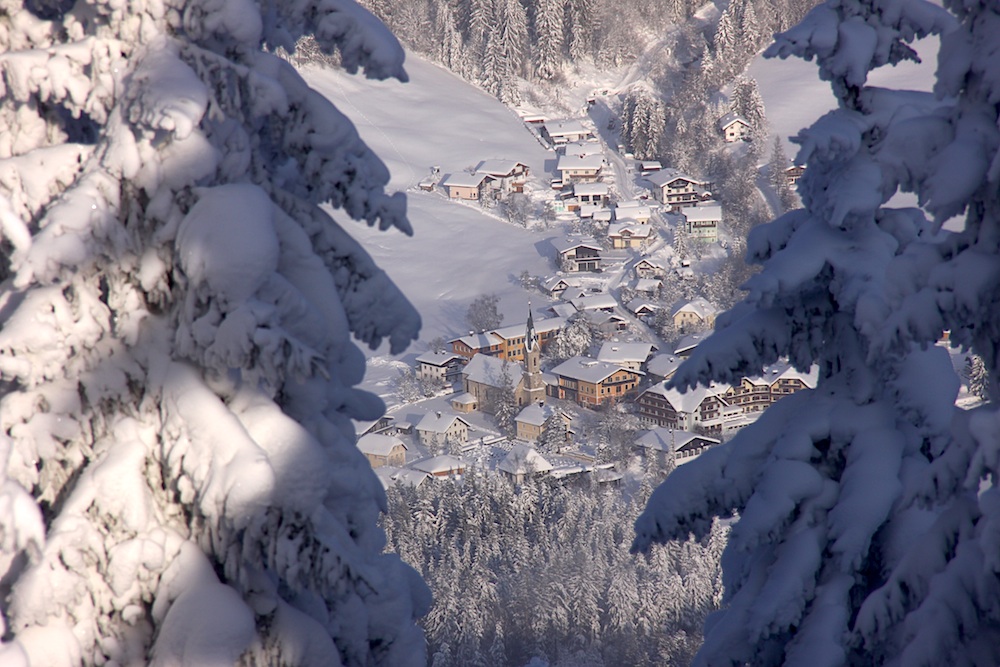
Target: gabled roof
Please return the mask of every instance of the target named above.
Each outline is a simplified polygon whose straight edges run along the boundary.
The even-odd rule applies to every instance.
[[[465,470],[466,464],[462,459],[452,455],[444,454],[412,463],[409,468],[426,473],[431,475],[461,470]]]
[[[650,225],[646,225],[635,222],[629,222],[618,222],[610,224],[607,232],[609,237],[621,237],[626,236],[644,238],[649,238],[652,233],[652,229]]]
[[[383,466],[374,469],[374,471],[382,484],[383,488],[387,489],[394,483],[416,487],[429,478],[429,475],[423,472],[406,468],[402,469],[388,466]]]
[[[673,316],[683,312],[688,312],[694,314],[704,321],[716,315],[720,312],[719,308],[702,297],[697,297],[692,300],[675,307],[671,314]]]
[[[515,444],[503,460],[498,464],[497,469],[512,475],[521,475],[534,473],[549,472],[553,466],[540,454],[533,448],[523,444]]]
[[[566,319],[561,317],[541,319],[533,322],[535,332],[539,334],[546,333],[563,328],[566,323]],[[518,325],[512,325],[491,331],[491,334],[506,340],[526,335],[526,324],[520,324]]]
[[[561,154],[566,155],[590,155],[599,154],[603,155],[603,148],[598,142],[592,141],[580,141],[565,144],[561,149]]]
[[[594,171],[596,172],[601,170],[605,164],[604,155],[598,154],[582,156],[570,155],[560,156],[557,161],[556,171],[563,171],[571,169],[581,169]]]
[[[554,415],[559,414],[568,419],[568,415],[548,404],[531,403],[520,412],[515,419],[516,422],[524,423],[541,427],[547,419]]]
[[[689,222],[697,222],[718,221],[722,221],[722,209],[721,205],[705,205],[700,205],[686,208],[683,212],[685,219]]]
[[[477,167],[475,171],[479,174],[485,174],[495,177],[504,177],[511,176],[519,167],[525,170],[528,168],[525,164],[513,160],[501,159],[491,159],[482,161]]]
[[[423,416],[415,428],[419,431],[423,431],[435,433],[446,433],[456,420],[462,422],[466,427],[470,426],[469,422],[457,415],[451,413],[433,412],[429,412]],[[483,356],[477,354],[477,358]]]
[[[636,262],[635,267],[639,267],[639,266],[644,264],[651,268],[656,269],[664,270],[665,268],[662,263],[656,262],[647,257],[645,257]]]
[[[656,172],[645,177],[645,180],[658,187],[662,187],[680,179],[690,182],[696,185],[705,185],[705,182],[696,179],[676,169],[670,168]]]
[[[545,289],[550,292],[557,288],[565,289],[566,288],[576,286],[580,284],[580,279],[575,277],[561,276],[554,276],[547,279],[543,284]]]
[[[704,400],[709,397],[720,398],[731,387],[726,384],[714,384],[709,387],[701,385],[683,392],[673,388],[667,388],[665,381],[648,388],[643,394],[652,393],[660,396],[666,400],[677,412],[689,414],[695,412]]]
[[[662,165],[659,161],[653,160],[645,160],[640,162],[641,168],[644,170],[651,171],[662,170]]]
[[[573,119],[564,119],[560,120],[549,120],[544,123],[546,132],[551,136],[562,136],[578,134],[589,134],[591,131],[584,126],[581,121]]]
[[[505,364],[513,387],[517,386],[522,379],[523,367],[518,361],[505,361],[498,358],[482,354],[476,354],[462,370],[462,375],[470,381],[496,388],[500,387],[501,378]]]
[[[486,179],[493,180],[492,177],[484,173],[470,174],[466,172],[450,173],[441,183],[441,187],[469,187],[478,188]]]
[[[662,280],[655,278],[639,278],[636,282],[634,289],[641,292],[654,292],[660,288],[663,284]]]
[[[633,362],[644,363],[657,348],[653,343],[627,343],[605,342],[600,349],[597,356],[597,360],[618,364]]]
[[[627,309],[634,314],[639,315],[646,313],[651,313],[655,312],[661,308],[659,304],[650,300],[637,297],[633,299],[626,304]]]
[[[719,128],[723,130],[736,123],[740,123],[750,128],[750,122],[744,117],[734,112],[729,112],[720,118],[718,122]]]
[[[360,451],[366,454],[377,456],[387,456],[398,446],[408,449],[403,441],[396,437],[379,434],[366,434],[357,441],[357,446]]]
[[[600,243],[593,239],[587,239],[567,237],[556,238],[551,241],[553,245],[561,255],[571,250],[580,247],[585,247],[599,251],[604,250]]]
[[[618,203],[614,209],[614,217],[621,220],[628,219],[649,219],[651,215],[651,210],[649,206],[644,204],[628,204]]]
[[[576,196],[589,195],[609,195],[609,188],[607,184],[598,182],[594,183],[576,183],[573,187],[573,191]]]
[[[721,443],[718,439],[682,430],[659,427],[643,433],[636,441],[637,446],[664,452],[679,452],[685,449],[700,446],[713,446]]]
[[[649,374],[665,378],[668,378],[673,375],[684,360],[673,354],[665,353],[656,355],[647,362],[647,370]]]
[[[590,294],[573,299],[569,302],[579,311],[596,310],[600,310],[617,307],[618,303],[613,295],[605,293],[599,294]]]
[[[802,381],[807,387],[814,388],[817,386],[819,369],[815,363],[808,372],[804,373],[798,370],[785,361],[780,361],[764,368],[761,376],[767,383],[772,385],[782,379],[796,379]]]
[[[415,358],[418,363],[439,367],[443,367],[453,360],[464,360],[466,357],[450,352],[446,352],[428,351]]]
[[[616,373],[622,371],[638,375],[645,375],[641,372],[625,369],[617,364],[606,362],[584,357],[572,357],[550,370],[555,375],[571,379],[594,383],[602,382]]]
[[[457,341],[460,341],[470,348],[476,350],[490,347],[490,346],[499,344],[501,341],[491,333],[487,332],[481,332],[479,333],[473,333],[453,339],[449,342],[453,343]]]

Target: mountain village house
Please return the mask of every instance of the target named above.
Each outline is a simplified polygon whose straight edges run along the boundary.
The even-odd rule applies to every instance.
[[[469,360],[478,353],[496,357],[502,360],[523,361],[525,357],[525,326],[512,325],[477,334],[473,333],[454,339],[450,341],[453,353]],[[552,339],[566,324],[566,319],[559,317],[539,320],[535,326],[535,330],[542,352]]]
[[[521,406],[545,400],[545,385],[541,370],[541,346],[538,334],[534,324],[530,311],[526,327],[520,330],[523,334],[515,339],[513,350],[517,350],[526,363],[476,353],[462,371],[463,387],[465,392],[474,397],[479,410],[492,414],[503,391],[512,390],[516,405]]]
[[[585,407],[597,407],[618,402],[634,394],[643,373],[623,368],[619,365],[584,357],[573,357],[563,362],[550,371],[556,378],[557,384],[548,386],[549,395],[556,398],[572,400]]]
[[[562,437],[564,441],[568,439],[571,420],[570,416],[564,412],[544,403],[532,403],[524,408],[515,418],[516,436],[519,440],[534,442],[540,439],[544,429],[545,422],[554,416],[559,417],[559,423],[561,423]]]
[[[607,234],[613,249],[637,249],[641,250],[648,246],[654,236],[652,226],[635,222],[626,221],[610,223]]]
[[[362,436],[357,442],[357,447],[367,458],[372,468],[387,466],[402,467],[405,463],[406,445],[398,437],[373,433]]]
[[[410,466],[413,469],[431,476],[432,478],[443,479],[463,475],[466,468],[465,462],[461,459],[455,456],[444,454],[412,463]]]
[[[450,199],[458,199],[472,201],[479,201],[483,200],[493,180],[491,176],[483,173],[471,174],[464,172],[449,174],[440,184],[446,191]]]
[[[518,443],[514,445],[497,467],[497,470],[509,476],[514,484],[521,484],[526,478],[547,473],[554,468],[538,451],[527,445]]]
[[[654,321],[656,314],[661,308],[659,303],[643,297],[636,297],[627,303],[625,307],[630,312],[637,318],[650,325]]]
[[[606,183],[576,183],[573,188],[574,195],[582,205],[591,205],[601,207],[607,206],[609,201],[609,189]]]
[[[415,428],[419,442],[425,446],[442,447],[452,442],[463,443],[467,441],[470,424],[463,418],[455,414],[446,414],[439,411],[425,414]]]
[[[417,377],[423,380],[438,382],[444,384],[457,380],[463,367],[467,360],[464,356],[451,352],[432,352],[424,352],[416,358],[417,368]]]
[[[618,202],[613,210],[614,218],[617,221],[633,220],[642,224],[647,224],[651,217],[651,210],[648,204],[643,203],[634,200]]]
[[[633,268],[635,274],[638,279],[646,279],[663,278],[666,274],[666,268],[661,264],[647,258],[644,258],[637,261]]]
[[[592,183],[597,181],[606,162],[603,155],[597,154],[584,156],[566,155],[560,156],[557,161],[556,169],[563,184],[574,183]]]
[[[635,371],[643,371],[647,362],[653,355],[657,348],[653,343],[634,343],[604,342],[597,356],[597,360],[618,365],[624,368]]]
[[[602,247],[596,240],[584,240],[556,239],[552,241],[558,253],[559,263],[562,270],[568,272],[592,272],[600,270]]]
[[[543,123],[540,130],[541,136],[553,146],[558,146],[570,143],[583,141],[594,138],[593,132],[586,128],[581,121],[572,119],[566,120],[550,120]]]
[[[749,122],[743,117],[735,113],[730,112],[723,116],[718,122],[718,126],[723,135],[724,141],[728,142],[747,141],[752,138],[752,128]]]
[[[683,213],[685,219],[686,229],[691,239],[702,242],[713,243],[718,241],[718,233],[722,220],[722,206],[715,204],[706,204],[693,207],[686,208]]]
[[[806,167],[801,165],[792,165],[784,170],[787,181],[790,186],[796,185],[801,177],[804,173]]]
[[[682,207],[696,206],[699,202],[710,199],[711,195],[707,190],[707,183],[697,180],[674,169],[667,169],[652,174],[646,179],[652,186],[651,190],[655,199],[666,206],[676,210]]]
[[[681,331],[695,329],[705,329],[713,327],[719,309],[701,296],[676,307],[672,313],[672,317],[675,328]]]
[[[491,159],[481,162],[476,169],[476,173],[488,176],[493,179],[493,186],[499,189],[502,194],[513,192],[522,193],[530,172],[528,165],[510,160]]]
[[[657,427],[641,435],[636,441],[636,447],[642,450],[646,457],[657,461],[661,466],[665,466],[672,459],[675,464],[681,464],[692,460],[708,449],[721,443],[719,439],[682,430],[661,427]]]

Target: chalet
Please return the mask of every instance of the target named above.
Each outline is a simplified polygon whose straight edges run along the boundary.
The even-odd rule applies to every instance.
[[[559,417],[563,435],[561,439],[564,441],[568,439],[569,433],[570,416],[564,412],[544,403],[532,403],[524,408],[515,418],[516,436],[519,440],[534,442],[540,439],[546,422],[553,417]]]
[[[699,332],[687,335],[681,338],[674,351],[674,355],[681,357],[683,359],[687,359],[695,348],[702,342],[712,335],[710,330],[705,332]]]
[[[702,205],[686,208],[683,213],[688,234],[692,240],[713,243],[718,242],[718,231],[722,221],[722,208],[719,204],[712,205]]]
[[[616,312],[609,312],[601,310],[584,312],[584,315],[591,324],[592,327],[606,339],[625,331],[629,329],[629,320]]]
[[[485,331],[478,333],[470,332],[468,335],[457,338],[450,341],[451,346],[454,353],[470,359],[477,354],[492,356],[498,356],[502,353],[503,347],[503,341],[491,333]]]
[[[634,289],[637,294],[649,297],[654,297],[662,287],[663,283],[659,278],[639,278],[634,285]]]
[[[653,343],[629,343],[607,342],[602,345],[597,355],[597,360],[618,365],[629,370],[642,371],[647,362],[658,348]]]
[[[637,261],[633,268],[635,274],[638,279],[644,279],[663,278],[666,274],[666,268],[661,264],[653,261],[647,258],[644,258]]]
[[[559,276],[557,275],[546,280],[542,286],[550,295],[557,296],[563,294],[569,287],[577,287],[579,284],[579,279],[571,277]]]
[[[676,210],[682,207],[694,206],[703,201],[708,199],[712,196],[708,191],[706,182],[697,180],[675,169],[665,169],[650,175],[645,180],[651,184],[652,193],[655,199],[666,206]]]
[[[600,270],[602,247],[597,241],[589,240],[557,239],[552,242],[558,253],[560,266],[564,271],[573,273],[578,272],[592,272]]]
[[[742,409],[730,405],[725,396],[725,392],[729,389],[728,385],[713,384],[709,387],[699,386],[684,392],[672,388],[668,389],[664,382],[652,386],[640,394],[636,402],[640,419],[645,423],[653,425],[692,431],[698,426],[712,432],[721,432],[727,421],[740,419],[743,415]]]
[[[651,226],[626,221],[613,223],[609,226],[607,234],[613,249],[643,249],[650,243],[653,237],[653,230]]]
[[[655,383],[671,379],[676,371],[685,359],[675,354],[668,353],[664,353],[653,356],[647,363],[646,370],[649,378]]]
[[[568,120],[553,120],[545,121],[541,126],[541,136],[545,139],[553,146],[558,146],[570,143],[583,141],[594,138],[593,132],[585,127],[581,121],[570,119]]]
[[[402,467],[405,463],[406,445],[398,437],[380,434],[368,434],[357,440],[357,447],[367,458],[372,468],[387,466]]]
[[[787,181],[790,186],[796,185],[801,177],[804,173],[806,167],[802,165],[792,165],[784,170],[785,176]]]
[[[613,295],[605,293],[600,293],[596,294],[588,294],[572,299],[570,302],[578,312],[599,311],[607,313],[613,313],[618,306],[618,302]]]
[[[641,224],[647,224],[651,217],[651,210],[648,204],[642,203],[634,200],[630,201],[618,202],[614,208],[614,219],[619,221],[632,220]]]
[[[556,171],[564,184],[582,182],[586,183],[597,182],[606,163],[602,154],[583,156],[560,156],[557,161]]]
[[[411,469],[427,474],[433,478],[442,479],[463,475],[466,467],[465,461],[455,456],[445,454],[415,462],[410,465]]]
[[[718,122],[718,127],[723,135],[724,141],[728,142],[745,141],[749,141],[752,136],[752,127],[747,119],[736,113],[731,112],[724,115]]]
[[[504,458],[497,466],[497,470],[509,476],[515,484],[522,483],[528,477],[549,472],[554,467],[546,459],[533,448],[524,444],[515,444]]]
[[[400,468],[389,466],[383,466],[376,469],[375,472],[384,489],[388,490],[392,485],[397,484],[416,488],[430,478],[428,474],[423,472],[407,468]]]
[[[474,174],[460,172],[453,174],[449,174],[440,184],[448,193],[449,198],[473,201],[482,201],[494,180],[490,175],[480,173]]]
[[[384,415],[377,420],[363,421],[355,422],[355,433],[358,438],[371,433],[384,433],[388,435],[392,435],[399,432],[397,423],[394,417],[388,415]]]
[[[520,110],[518,113],[522,121],[529,126],[540,126],[548,120],[543,114]]]
[[[467,441],[470,424],[463,418],[455,414],[446,414],[439,411],[425,414],[415,428],[419,442],[424,445],[441,447],[451,442],[463,443]]]
[[[671,313],[674,325],[678,330],[705,329],[713,327],[719,309],[702,297],[697,297],[692,300],[679,305]]]
[[[624,368],[616,364],[583,357],[573,357],[554,367],[551,371],[558,383],[549,387],[550,395],[556,398],[572,400],[585,407],[595,407],[618,402],[634,394],[640,379],[645,373]]]
[[[760,376],[742,378],[740,382],[731,386],[727,393],[727,399],[731,404],[740,406],[747,413],[756,413],[764,410],[782,397],[807,388],[815,388],[818,377],[818,367],[814,366],[806,373],[800,372],[786,362],[780,362],[764,368]]]
[[[574,195],[582,205],[592,205],[600,207],[606,207],[609,201],[609,189],[607,185],[603,183],[585,183],[581,182],[574,185],[573,190]]]
[[[592,141],[582,141],[569,143],[560,147],[558,150],[559,155],[572,156],[579,156],[602,155],[604,150],[600,143]]]
[[[476,174],[483,174],[493,179],[493,187],[497,188],[504,194],[512,192],[523,192],[530,171],[528,166],[520,162],[509,160],[492,159],[481,162],[476,169]]]
[[[721,440],[687,431],[665,427],[658,427],[642,434],[636,441],[636,447],[642,450],[647,458],[655,459],[660,465],[665,465],[671,460],[678,465],[688,462],[710,448],[720,444]]]
[[[662,165],[659,161],[651,160],[639,161],[639,166],[642,174],[645,175],[662,170]]]
[[[461,369],[467,360],[465,356],[452,352],[443,352],[431,351],[420,355],[416,358],[418,379],[444,383],[455,381],[459,377]]]
[[[654,320],[656,313],[660,310],[661,306],[657,303],[641,297],[637,297],[628,302],[625,307],[630,312],[640,319],[648,324]]]

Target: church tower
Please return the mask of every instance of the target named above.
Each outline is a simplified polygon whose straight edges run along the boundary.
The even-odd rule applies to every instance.
[[[528,306],[529,310],[526,328],[525,341],[525,370],[523,378],[523,385],[528,404],[544,402],[545,398],[545,386],[541,370],[541,353],[539,340],[535,330],[529,301]]]

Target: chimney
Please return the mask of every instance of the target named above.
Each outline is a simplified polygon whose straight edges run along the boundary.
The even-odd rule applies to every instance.
[[[442,416],[442,412],[440,411],[436,411],[436,416],[439,420]]]

